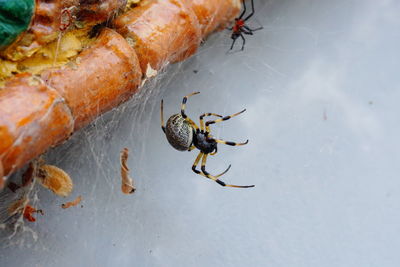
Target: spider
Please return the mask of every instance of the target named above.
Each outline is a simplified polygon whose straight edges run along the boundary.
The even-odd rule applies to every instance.
[[[243,4],[243,10],[239,17],[235,19],[235,25],[232,27],[227,29],[232,30],[233,30],[231,37],[233,40],[230,50],[232,50],[236,41],[239,36],[241,37],[243,41],[241,50],[243,51],[244,50],[245,42],[246,42],[244,37],[243,34],[252,35],[253,35],[253,32],[259,30],[263,29],[263,27],[262,26],[258,28],[254,29],[249,28],[245,23],[246,21],[254,15],[254,4],[253,0],[251,0],[252,11],[248,16],[243,19],[243,17],[246,12],[246,5],[245,1],[247,0],[242,0]]]
[[[166,126],[164,126],[163,104],[163,100],[161,100],[161,127],[169,143],[176,149],[180,151],[190,151],[197,147],[200,151],[192,167],[193,172],[215,181],[222,186],[240,188],[246,188],[253,187],[255,185],[243,186],[227,184],[220,180],[218,178],[224,174],[230,169],[231,165],[223,172],[215,176],[212,175],[206,171],[206,161],[208,155],[215,155],[217,152],[217,144],[219,143],[234,146],[239,146],[247,144],[248,140],[243,143],[238,143],[216,139],[210,134],[210,125],[216,123],[225,121],[242,113],[246,110],[245,109],[232,115],[223,117],[223,116],[213,113],[205,113],[200,116],[200,129],[185,113],[185,107],[188,98],[193,95],[199,94],[199,92],[194,92],[184,97],[182,102],[180,114],[173,114],[168,120]],[[207,116],[214,116],[219,117],[219,119],[207,121],[204,125],[203,119]],[[201,171],[197,170],[196,167],[201,159]]]
[[[66,8],[62,10],[60,20],[60,24],[59,29],[62,33],[63,32],[68,29],[68,28],[71,24],[73,20],[73,17],[71,13],[71,9]]]

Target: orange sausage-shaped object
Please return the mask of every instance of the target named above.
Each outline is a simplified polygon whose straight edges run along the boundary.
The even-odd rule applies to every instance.
[[[96,41],[92,46],[81,53],[72,66],[65,66],[61,68],[46,70],[41,76],[46,83],[57,90],[65,99],[72,112],[75,122],[75,130],[84,126],[99,115],[111,109],[127,99],[136,92],[141,81],[142,74],[140,68],[139,62],[135,52],[122,36],[110,29],[104,28]]]
[[[196,52],[201,40],[201,34],[199,24],[196,16],[186,0],[148,0],[117,18],[114,22],[117,31],[132,42],[138,56],[143,73],[146,73],[148,64],[154,69],[158,70],[167,64],[183,60]]]
[[[201,29],[202,36],[205,37],[215,30],[223,28],[239,14],[241,7],[241,0],[222,0],[218,1],[214,0],[186,0],[191,3],[193,11],[194,11],[199,21]]]
[[[41,80],[29,74],[19,74],[8,81],[3,88],[0,89],[0,160],[3,166],[4,176],[21,167],[28,161],[38,156],[44,152],[50,147],[56,145],[69,137],[73,130],[73,119],[70,110],[59,93],[47,85]]]

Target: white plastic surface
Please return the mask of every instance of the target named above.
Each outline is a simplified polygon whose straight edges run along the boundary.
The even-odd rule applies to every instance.
[[[228,31],[217,33],[208,39],[197,55],[183,63],[169,67],[164,78],[154,83],[161,91],[150,96],[145,107],[130,108],[134,101],[106,115],[76,135],[67,143],[47,154],[46,161],[61,167],[73,177],[75,184],[73,195],[67,199],[61,199],[45,189],[38,190],[39,205],[45,212],[44,216],[37,215],[37,223],[26,223],[38,236],[36,243],[27,234],[21,249],[16,245],[0,249],[0,266],[294,266],[298,267],[343,266],[400,266],[400,228],[400,145],[399,141],[400,61],[400,2],[395,0],[333,1],[265,1],[256,1],[256,16],[249,21],[252,28],[261,23],[265,28],[246,38],[247,42],[244,52],[226,54],[231,42]],[[179,111],[183,96],[194,91],[202,91],[188,100],[186,113],[197,122],[200,113],[213,112],[228,115],[247,107],[246,113],[211,128],[218,138],[232,141],[250,140],[248,145],[239,147],[219,146],[219,154],[209,157],[207,168],[212,174],[219,174],[231,163],[232,169],[220,179],[226,182],[240,185],[255,184],[256,188],[244,189],[225,188],[192,172],[190,168],[198,152],[178,152],[171,147],[160,129],[159,104],[163,97],[166,118]],[[128,163],[138,191],[128,196],[120,192],[119,151],[124,147],[131,149]],[[63,210],[59,205],[82,194],[84,205]],[[236,49],[240,49],[241,41],[237,40]]]

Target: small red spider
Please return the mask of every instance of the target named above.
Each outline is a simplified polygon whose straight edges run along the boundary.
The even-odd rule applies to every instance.
[[[254,4],[253,0],[251,0],[252,10],[252,11],[248,16],[243,19],[243,17],[246,12],[246,5],[245,0],[242,0],[243,4],[243,10],[239,17],[235,19],[235,25],[228,29],[233,31],[231,37],[233,40],[230,50],[232,50],[236,41],[239,36],[242,38],[243,42],[241,50],[244,50],[245,43],[245,39],[243,35],[243,34],[252,35],[253,35],[253,32],[259,30],[263,29],[262,25],[260,28],[252,29],[245,25],[245,22],[254,15]]]
[[[71,25],[73,18],[70,9],[66,8],[62,10],[60,18],[60,24],[59,29],[62,33],[63,32]]]

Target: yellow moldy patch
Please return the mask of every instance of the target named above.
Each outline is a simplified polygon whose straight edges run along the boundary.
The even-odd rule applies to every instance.
[[[10,76],[15,73],[18,73],[17,64],[18,63],[14,62],[3,60],[0,59],[0,83],[5,78]]]
[[[61,39],[58,50],[57,49],[58,42],[54,42],[45,47],[41,48],[34,56],[23,61],[19,63],[20,70],[27,71],[31,73],[36,74],[40,73],[44,69],[49,68],[53,66],[59,66],[64,64],[68,62],[70,58],[75,56],[83,49],[81,41],[72,33],[68,31]]]
[[[44,70],[53,67],[58,67],[67,63],[79,54],[82,50],[90,45],[95,39],[91,39],[88,37],[88,33],[91,27],[85,27],[85,29],[74,29],[62,35],[54,41],[39,49],[29,58],[16,62],[3,59],[0,59],[0,87],[4,85],[4,81],[12,75],[23,72],[28,72],[34,74],[39,74]]]

